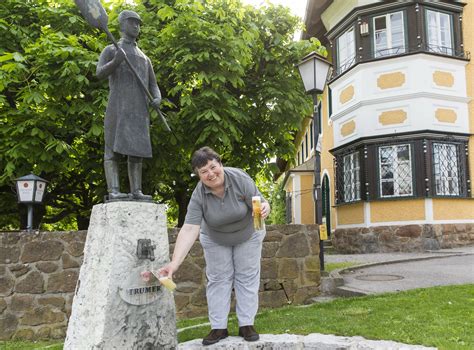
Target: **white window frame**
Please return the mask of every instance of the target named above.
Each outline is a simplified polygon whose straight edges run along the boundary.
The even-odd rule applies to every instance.
[[[456,144],[442,143],[433,143],[433,170],[435,190],[435,195],[450,196],[460,196],[460,173],[458,148]],[[441,168],[441,162],[444,161],[443,167],[450,170],[448,176],[443,176]]]
[[[428,51],[433,52],[450,55],[454,55],[453,40],[453,26],[452,15],[447,13],[428,9],[426,11],[426,23],[427,33]],[[443,30],[441,26],[442,18],[447,18],[448,20],[447,32],[443,32]],[[445,42],[443,42],[443,35],[445,38]]]
[[[309,133],[308,130],[305,134],[304,138],[305,150],[306,158],[304,159],[308,159],[310,157],[311,151],[309,143]]]
[[[394,55],[404,53],[406,52],[405,41],[406,41],[405,34],[404,14],[403,11],[399,11],[373,17],[373,26],[374,30],[373,37],[374,57],[381,57]],[[401,25],[403,41],[402,46],[394,48],[393,43],[393,32],[391,16],[396,14],[400,14],[401,18]],[[386,37],[387,43],[386,47],[381,49],[377,48],[377,42],[376,38],[377,34],[384,31],[386,32]],[[376,19],[385,17],[386,26],[385,30],[376,30]],[[378,51],[383,50],[382,53]]]
[[[361,190],[360,181],[360,167],[359,152],[354,152],[343,156],[343,175],[344,198],[344,202],[351,202],[355,201],[360,200],[360,194]]]
[[[380,197],[383,198],[399,197],[412,196],[414,188],[413,187],[413,178],[412,157],[411,144],[397,144],[399,145],[383,146],[378,147],[378,166],[379,174],[378,178],[379,182],[379,189]],[[382,159],[381,155],[383,149],[390,149],[397,155],[398,153],[398,149],[405,146],[408,147],[409,160],[399,160],[397,156],[396,157],[392,156],[393,162],[382,163]],[[400,178],[400,174],[398,170],[402,165],[404,166],[408,165],[410,174],[410,193],[400,194],[400,182],[402,181]],[[393,174],[393,179],[382,179],[382,165],[391,165],[391,169]],[[393,195],[383,194],[383,184],[389,182],[393,182]]]
[[[342,73],[355,64],[356,51],[355,44],[355,27],[352,26],[341,35],[337,39],[337,55],[338,69],[338,73]]]

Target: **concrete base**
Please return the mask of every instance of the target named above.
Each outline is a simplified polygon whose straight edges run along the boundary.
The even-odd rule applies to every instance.
[[[202,339],[197,339],[179,344],[178,350],[194,350],[201,349],[203,350],[212,348],[214,350],[220,349],[225,350],[257,350],[261,349],[272,350],[270,349],[281,350],[314,349],[323,350],[344,350],[361,349],[368,350],[372,349],[377,350],[436,350],[436,348],[405,344],[392,341],[380,341],[368,340],[362,337],[346,337],[313,333],[306,336],[289,334],[274,335],[270,334],[262,334],[259,341],[253,342],[246,342],[240,337],[229,337],[211,346],[202,346]]]
[[[140,276],[140,272],[147,270],[156,270],[169,261],[169,248],[166,221],[165,206],[153,203],[135,202],[114,202],[94,206],[84,250],[84,261],[81,268],[74,299],[64,349],[175,349],[177,345],[174,297],[166,288],[161,288],[159,282],[154,278],[145,283]],[[154,251],[155,261],[137,258],[137,239],[150,239],[152,245],[157,246]]]

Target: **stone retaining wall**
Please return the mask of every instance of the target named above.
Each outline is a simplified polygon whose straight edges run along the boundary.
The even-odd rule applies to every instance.
[[[474,224],[463,223],[465,224],[430,224],[395,226],[382,226],[362,228],[336,229],[332,236],[332,243],[335,249],[339,253],[356,254],[388,252],[408,252],[432,250],[465,246],[474,244]]]
[[[72,299],[82,260],[83,250],[87,231],[59,232],[43,232],[29,233],[24,232],[0,232],[0,340],[18,339],[64,338],[71,309]],[[260,295],[260,304],[262,308],[283,306],[291,303],[300,304],[319,294],[320,276],[317,225],[276,225],[267,227],[267,235],[263,244]],[[197,241],[175,277],[178,287],[174,294],[178,317],[191,317],[206,314],[204,259],[200,244]],[[171,253],[174,246],[178,229],[169,229],[169,236]]]
[[[42,232],[38,233],[16,232],[0,233],[1,244],[0,249],[0,341],[12,338],[28,339],[51,338],[63,338],[66,332],[67,322],[70,315],[73,295],[82,259],[86,231],[73,232]]]

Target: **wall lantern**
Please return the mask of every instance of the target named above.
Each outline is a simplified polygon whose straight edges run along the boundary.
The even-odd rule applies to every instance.
[[[365,22],[360,23],[360,33],[362,36],[366,36],[369,35],[369,27],[368,23],[364,21]]]
[[[324,272],[324,250],[323,239],[327,239],[327,234],[324,238],[322,233],[326,231],[326,227],[322,220],[322,206],[321,183],[320,175],[321,173],[321,148],[318,149],[319,141],[319,136],[321,132],[318,120],[318,102],[317,95],[323,93],[327,82],[331,72],[331,63],[321,56],[312,51],[311,53],[304,57],[298,65],[299,71],[303,81],[306,93],[311,94],[313,98],[314,108],[313,118],[315,154],[314,177],[314,185],[315,215],[315,222],[319,225],[320,239],[320,268]]]
[[[16,183],[17,195],[18,203],[26,204],[28,208],[27,228],[28,232],[32,230],[33,216],[33,204],[41,204],[43,200],[47,185],[48,181],[45,180],[33,174],[28,175],[15,179]]]

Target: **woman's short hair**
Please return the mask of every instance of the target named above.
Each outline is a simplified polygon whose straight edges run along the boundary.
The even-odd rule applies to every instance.
[[[215,160],[221,163],[221,159],[218,153],[215,152],[212,148],[205,146],[195,151],[193,155],[191,160],[191,164],[193,171],[197,172],[198,169],[205,166],[208,162],[209,161]]]

